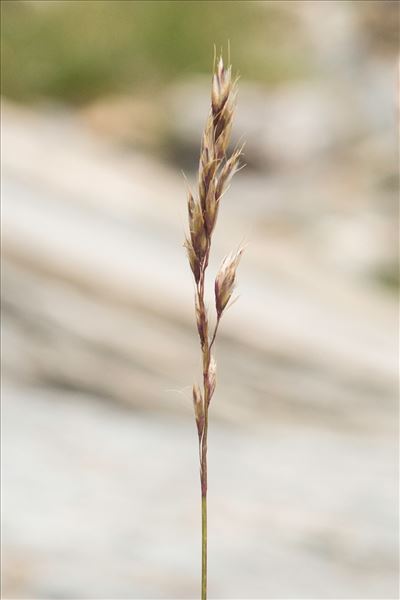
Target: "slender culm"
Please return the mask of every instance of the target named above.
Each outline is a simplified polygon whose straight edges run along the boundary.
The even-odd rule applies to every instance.
[[[215,66],[212,82],[211,105],[201,143],[197,194],[188,193],[188,211],[189,231],[185,241],[190,266],[195,282],[195,313],[202,357],[202,390],[196,383],[193,387],[193,403],[198,434],[200,467],[202,531],[202,556],[201,599],[206,600],[207,596],[207,450],[209,406],[216,386],[216,363],[212,350],[216,337],[220,320],[231,299],[235,284],[236,272],[243,250],[239,249],[225,258],[215,279],[215,308],[216,314],[213,328],[210,332],[208,312],[205,303],[205,277],[209,259],[213,231],[216,224],[220,202],[233,176],[238,169],[242,148],[237,148],[228,156],[229,145],[236,98],[237,80],[233,80],[231,66],[225,67],[221,56]]]

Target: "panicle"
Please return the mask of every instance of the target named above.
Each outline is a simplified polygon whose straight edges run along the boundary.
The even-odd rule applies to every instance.
[[[195,300],[195,310],[197,327],[203,355],[203,377],[204,389],[202,393],[198,385],[193,386],[193,400],[198,432],[203,445],[207,435],[207,417],[208,405],[214,393],[216,382],[216,362],[211,353],[221,315],[231,299],[235,284],[236,271],[242,254],[243,248],[225,258],[215,280],[215,297],[217,316],[217,321],[214,333],[209,341],[209,327],[207,310],[204,300],[205,271],[208,265],[212,234],[217,220],[221,198],[229,186],[231,179],[239,169],[243,146],[236,148],[229,157],[228,152],[232,123],[235,107],[237,84],[237,79],[233,79],[231,66],[226,67],[221,56],[217,62],[212,80],[211,107],[202,137],[200,153],[198,181],[198,196],[188,192],[188,211],[189,231],[184,243],[193,275],[196,283]]]

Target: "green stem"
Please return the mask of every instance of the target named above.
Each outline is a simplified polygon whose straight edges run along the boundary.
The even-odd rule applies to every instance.
[[[207,598],[207,496],[202,494],[202,583],[201,588],[202,592],[201,599],[206,600]]]
[[[208,392],[207,375],[209,367],[209,349],[207,346],[207,353],[208,357],[204,357],[207,364],[204,374],[204,406],[205,414],[203,434],[201,441],[201,482],[202,504],[202,583],[201,587],[202,591],[201,600],[207,600],[207,488],[208,484],[207,465],[207,448],[208,426]]]
[[[202,440],[201,441],[201,484],[202,506],[202,567],[201,590],[201,600],[207,600],[207,482],[207,446],[208,424],[207,388],[205,386],[205,401],[206,405],[205,414],[205,420]]]

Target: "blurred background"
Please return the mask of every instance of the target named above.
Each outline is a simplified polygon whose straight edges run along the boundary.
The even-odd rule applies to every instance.
[[[200,377],[200,357],[193,316],[193,284],[182,245],[186,223],[186,189],[182,173],[195,182],[201,132],[208,110],[214,46],[230,49],[233,66],[241,75],[233,138],[246,140],[246,168],[237,175],[220,212],[210,268],[209,306],[213,314],[212,278],[223,256],[244,240],[248,246],[239,270],[239,301],[224,315],[217,344],[218,388],[211,407],[209,441],[209,595],[211,599],[323,598],[397,598],[398,502],[397,493],[398,255],[397,102],[398,2],[383,1],[211,2],[181,1],[2,1],[2,109],[3,503],[3,597],[33,599],[189,599],[198,597],[200,572],[200,493],[196,434],[191,397],[192,382]]]

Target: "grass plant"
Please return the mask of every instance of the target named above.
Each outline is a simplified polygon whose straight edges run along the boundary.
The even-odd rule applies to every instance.
[[[193,402],[198,435],[200,467],[202,528],[202,559],[201,596],[202,600],[207,599],[207,452],[209,408],[216,386],[216,363],[213,351],[220,321],[231,300],[235,285],[236,271],[243,251],[242,247],[225,257],[215,279],[215,321],[211,332],[209,317],[205,300],[205,282],[211,247],[212,236],[217,220],[220,203],[228,187],[233,176],[239,169],[242,147],[238,147],[228,156],[228,151],[237,91],[237,79],[232,79],[232,66],[225,67],[222,57],[215,61],[212,83],[211,107],[206,123],[201,144],[197,195],[188,190],[188,209],[189,231],[184,244],[186,248],[190,266],[195,282],[195,315],[202,356],[202,386],[193,384]]]

